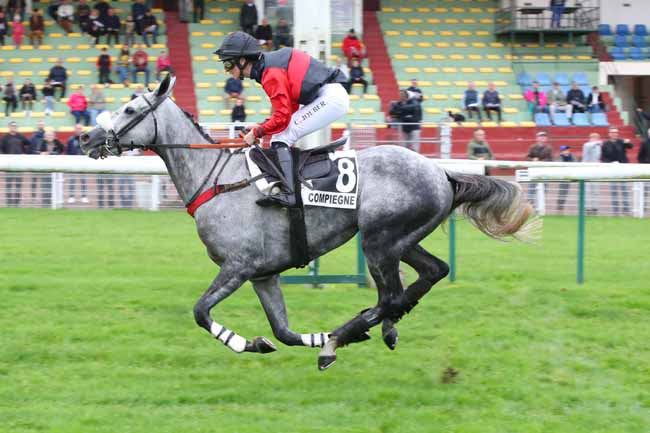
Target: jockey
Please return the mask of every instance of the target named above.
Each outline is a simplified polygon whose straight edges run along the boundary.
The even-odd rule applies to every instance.
[[[262,53],[258,41],[246,33],[239,31],[227,36],[219,49],[215,52],[223,63],[225,71],[235,78],[242,80],[246,77],[254,80],[261,84],[271,102],[273,114],[261,124],[253,126],[243,139],[250,145],[266,135],[271,135],[271,147],[276,149],[279,163],[287,183],[281,193],[260,199],[256,202],[261,206],[270,206],[276,204],[286,207],[295,206],[293,163],[289,146],[293,145],[301,138],[328,125],[346,113],[349,106],[349,97],[343,85],[348,80],[339,70],[330,68],[302,51],[288,47],[275,51]]]

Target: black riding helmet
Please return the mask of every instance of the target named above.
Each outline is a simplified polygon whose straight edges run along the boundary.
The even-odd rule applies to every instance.
[[[241,31],[237,31],[228,35],[224,40],[218,50],[213,53],[220,57],[220,61],[224,63],[224,69],[228,72],[235,66],[239,67],[240,73],[239,79],[243,80],[243,71],[248,64],[258,59],[261,53],[258,41],[247,33]]]

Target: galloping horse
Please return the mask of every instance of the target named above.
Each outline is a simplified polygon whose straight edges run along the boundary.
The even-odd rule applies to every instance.
[[[510,236],[521,239],[527,235],[533,211],[518,186],[502,180],[476,175],[464,175],[446,171],[421,155],[397,146],[380,146],[359,151],[357,157],[360,173],[357,208],[353,210],[306,206],[304,210],[309,252],[316,258],[341,245],[360,231],[363,251],[378,290],[378,302],[332,332],[298,333],[290,329],[284,299],[279,283],[279,274],[293,265],[290,256],[289,222],[285,208],[261,208],[254,203],[261,194],[254,186],[220,195],[198,208],[194,216],[199,236],[207,248],[208,256],[221,267],[218,275],[194,307],[194,316],[197,323],[235,352],[267,353],[276,350],[272,342],[262,336],[248,340],[212,319],[211,310],[246,282],[251,281],[264,309],[276,338],[285,344],[322,348],[318,360],[320,370],[329,367],[336,359],[336,348],[367,339],[370,328],[382,322],[382,337],[391,350],[397,344],[397,331],[394,325],[450,270],[446,263],[417,245],[458,207],[484,233],[498,239]],[[133,100],[111,115],[107,113],[98,120],[99,126],[82,136],[82,150],[92,158],[118,153],[122,147],[150,147],[163,159],[181,198],[187,204],[208,185],[212,185],[218,172],[219,181],[236,183],[250,177],[243,153],[224,150],[193,150],[170,145],[180,143],[209,143],[209,138],[198,125],[169,98],[176,80],[168,75],[155,90]],[[418,273],[418,279],[404,290],[399,273],[400,260],[413,267]]]

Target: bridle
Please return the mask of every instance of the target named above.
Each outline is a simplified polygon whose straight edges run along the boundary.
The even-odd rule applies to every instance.
[[[106,133],[106,139],[104,144],[100,150],[100,157],[104,158],[108,156],[119,156],[122,152],[124,147],[130,150],[137,148],[146,149],[158,147],[158,123],[155,115],[155,111],[162,103],[166,101],[168,97],[161,98],[153,103],[151,103],[144,94],[141,97],[149,107],[136,115],[127,123],[117,131],[112,128],[109,129],[102,126]],[[132,141],[126,147],[120,143],[120,139],[146,118],[151,113],[154,123],[154,137],[150,143],[142,145],[136,144]],[[109,117],[111,115],[106,112]]]

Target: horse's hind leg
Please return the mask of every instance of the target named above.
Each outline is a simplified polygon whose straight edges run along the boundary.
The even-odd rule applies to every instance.
[[[279,276],[275,275],[269,278],[253,281],[253,286],[260,300],[276,338],[286,345],[293,346],[300,345],[310,347],[322,347],[327,341],[329,337],[329,333],[325,332],[308,334],[299,334],[292,331],[289,327],[285,303],[279,283]]]
[[[210,315],[211,309],[217,304],[229,296],[243,284],[249,277],[249,275],[229,269],[224,265],[219,273],[209,288],[194,306],[194,316],[197,324],[205,329],[217,339],[236,353],[240,353],[246,351],[266,353],[276,350],[272,343],[262,340],[248,341],[231,330],[213,320]]]

